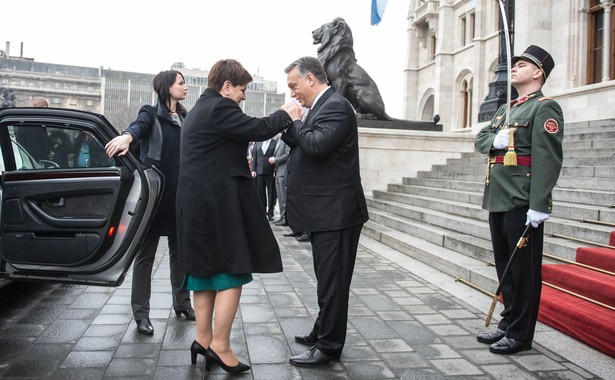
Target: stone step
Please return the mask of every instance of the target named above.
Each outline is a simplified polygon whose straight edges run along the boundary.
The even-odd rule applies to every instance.
[[[578,122],[572,123],[565,125],[565,135],[594,133],[598,134],[615,131],[615,119],[604,119],[602,120],[595,120],[583,122]]]
[[[581,189],[560,188],[556,186],[552,192],[553,201],[592,205],[596,206],[609,207],[615,203],[615,196],[613,191],[604,191]]]
[[[477,205],[482,205],[482,200],[483,192],[473,192],[417,186],[397,184],[389,184],[387,188],[388,191],[435,198]],[[568,189],[555,187],[552,193],[555,206],[559,203],[569,203],[583,205],[591,205],[604,208],[607,208],[615,203],[615,199],[613,192],[576,189]]]
[[[472,204],[443,199],[435,198],[427,195],[423,196],[389,191],[379,191],[375,190],[373,193],[374,200],[388,200],[439,211],[454,215],[482,220],[487,220],[488,216],[488,212],[482,209],[481,204]],[[580,221],[584,219],[609,223],[615,223],[615,208],[611,208],[600,206],[562,202],[555,200],[552,217]]]
[[[563,176],[561,174],[557,182],[557,187],[561,188],[576,189],[583,189],[594,190],[607,191],[611,190],[615,201],[615,181],[611,178],[591,177],[592,178],[574,177]]]
[[[482,192],[484,189],[484,182],[474,181],[466,181],[456,180],[440,179],[418,178],[412,178],[406,177],[402,179],[402,185],[409,185],[442,189],[447,189],[474,192]]]
[[[461,202],[439,199],[427,196],[412,195],[401,193],[382,191],[373,191],[373,200],[377,201],[379,200],[392,201],[442,212],[452,215],[480,220],[487,220],[488,216],[488,212],[482,209],[481,205],[470,204]],[[589,216],[597,216],[597,213],[587,215],[589,220]]]
[[[608,166],[579,166],[573,167],[567,166],[563,166],[559,177],[593,177],[608,178],[612,179],[615,178],[615,166],[606,167]]]
[[[378,214],[378,221],[392,228],[423,238],[431,237],[429,241],[436,243],[448,232],[439,230],[443,228],[455,234],[461,234],[467,237],[474,237],[489,240],[490,236],[486,218],[481,220],[455,215],[440,211],[436,211],[432,208],[425,208],[406,204],[399,202],[381,199],[370,199],[368,205],[372,208],[372,212],[386,212],[388,220],[382,214]],[[552,216],[545,225],[545,234],[551,233],[570,237],[574,239],[581,239],[600,244],[607,244],[612,228],[594,224],[582,223],[577,220],[567,220]],[[567,258],[574,258],[576,249],[579,245],[572,240],[563,239],[553,240],[545,239],[545,244],[555,254]],[[476,247],[463,252],[472,255],[480,253],[480,248]]]
[[[482,205],[482,191],[478,192],[471,192],[455,190],[442,189],[398,184],[390,184],[386,187],[388,191],[424,196],[428,196],[439,199],[442,199],[478,205]]]
[[[471,181],[481,182],[485,180],[486,165],[475,167],[464,165],[451,164],[447,166],[442,165],[437,168],[435,166],[432,171],[421,171],[417,172],[417,178],[446,179],[450,180]],[[560,174],[560,178],[571,177],[586,177],[607,178],[613,180],[615,177],[615,166],[576,166],[578,167],[563,166]]]
[[[564,147],[564,157],[608,157],[612,158],[615,157],[615,152],[612,147],[604,147],[600,148],[596,147],[582,148],[583,147],[568,148]]]
[[[580,130],[571,132],[565,131],[564,141],[580,141],[598,139],[598,138],[605,139],[615,139],[615,131],[613,130],[602,131],[600,127],[598,132],[591,132],[588,130]]]
[[[464,191],[481,192],[484,190],[484,176],[477,175],[472,177],[473,181],[457,179],[455,180],[439,178],[422,178],[406,177],[402,179],[402,184],[443,189],[448,189]],[[609,178],[594,178],[566,177],[560,176],[557,183],[557,187],[561,188],[576,189],[585,189],[605,191],[613,190],[615,186],[613,179]],[[615,191],[613,194],[615,200]]]
[[[567,141],[565,138],[563,142],[563,148],[566,155],[569,149],[588,149],[603,148],[607,148],[615,146],[615,139],[601,139],[599,134],[596,134],[595,138],[586,140],[578,141]]]
[[[496,272],[494,268],[483,261],[472,258],[455,251],[427,241],[387,227],[381,224],[369,220],[363,227],[363,234],[371,238],[395,249],[413,258],[456,278],[460,277],[484,289],[496,289],[498,284]]]

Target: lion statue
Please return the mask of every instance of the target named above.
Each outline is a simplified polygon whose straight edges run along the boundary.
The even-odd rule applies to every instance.
[[[381,120],[392,120],[385,112],[384,104],[376,83],[357,62],[353,47],[353,39],[351,30],[343,18],[337,17],[332,22],[324,24],[312,32],[313,41],[314,45],[320,44],[317,50],[317,56],[324,67],[331,86],[348,100],[361,118],[375,118]]]

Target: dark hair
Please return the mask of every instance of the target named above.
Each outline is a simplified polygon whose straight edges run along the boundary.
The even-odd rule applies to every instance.
[[[167,107],[170,102],[171,98],[169,88],[175,83],[178,73],[185,82],[185,79],[182,73],[178,71],[174,70],[168,70],[166,71],[162,71],[155,76],[152,81],[152,85],[154,90],[157,94],[159,103],[164,105]],[[178,101],[178,109],[184,109],[184,108]]]
[[[297,69],[301,77],[305,77],[308,73],[312,73],[312,74],[320,83],[325,84],[328,82],[327,75],[325,70],[320,61],[316,58],[308,56],[306,56],[298,59],[293,62],[283,71],[287,74],[294,68],[298,68]]]
[[[249,73],[238,61],[231,59],[223,59],[225,60],[220,60],[213,65],[208,74],[208,88],[220,91],[225,81],[229,81],[233,86],[246,85],[254,80]]]

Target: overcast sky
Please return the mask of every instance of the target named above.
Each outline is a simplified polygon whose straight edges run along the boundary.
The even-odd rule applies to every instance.
[[[24,56],[42,62],[106,68],[127,71],[154,73],[168,69],[175,62],[182,61],[187,68],[209,69],[218,59],[231,58],[239,60],[250,72],[279,82],[278,92],[287,92],[284,68],[297,57],[308,55],[316,56],[317,46],[312,44],[311,31],[337,17],[343,17],[353,32],[355,53],[358,62],[377,83],[389,116],[402,118],[403,88],[403,74],[406,56],[408,0],[389,0],[381,23],[376,26],[370,25],[371,0],[320,0],[302,1],[280,0],[169,0],[110,0],[100,1],[66,0],[14,0],[10,1],[2,0],[0,27],[0,49],[4,50],[6,40],[11,42],[11,56],[19,56],[22,41]]]

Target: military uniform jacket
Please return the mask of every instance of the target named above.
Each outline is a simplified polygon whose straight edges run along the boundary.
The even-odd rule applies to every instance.
[[[552,212],[552,203],[551,192],[557,181],[561,169],[563,157],[562,144],[564,133],[564,123],[562,109],[556,101],[543,97],[541,90],[511,102],[509,126],[516,128],[514,135],[514,148],[517,156],[531,156],[531,167],[519,165],[515,166],[505,166],[500,163],[489,163],[488,179],[485,183],[483,202],[483,208],[491,212],[503,212],[526,206],[533,210],[548,213]],[[493,148],[493,141],[499,130],[505,128],[506,105],[502,105],[489,125],[483,128],[475,137],[475,146],[479,152],[487,154],[491,157],[502,156],[506,153],[506,149],[497,150]]]

